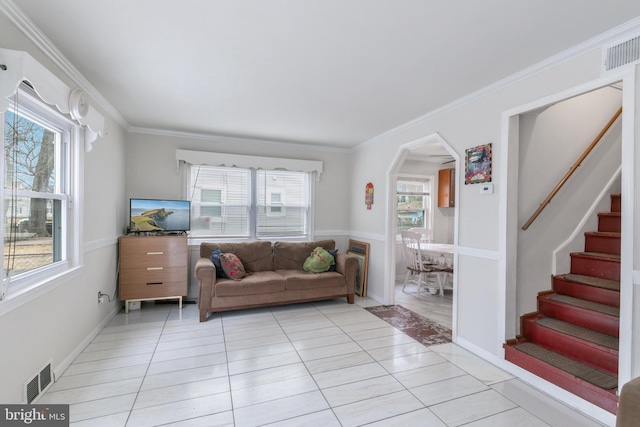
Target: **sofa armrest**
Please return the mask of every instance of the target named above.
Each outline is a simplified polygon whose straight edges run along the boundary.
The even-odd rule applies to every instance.
[[[345,278],[346,283],[347,287],[347,291],[350,295],[355,293],[356,274],[358,265],[358,260],[354,257],[346,254],[342,254],[338,253],[336,259],[336,272],[342,274]]]
[[[619,402],[617,412],[616,427],[628,427],[637,425],[640,414],[640,407],[639,403],[640,399],[640,376],[624,384],[619,395]]]
[[[199,283],[199,296],[198,305],[200,309],[209,308],[211,303],[211,299],[215,294],[215,290],[214,286],[216,282],[216,269],[212,261],[207,258],[199,258],[196,262],[194,270],[194,275]]]

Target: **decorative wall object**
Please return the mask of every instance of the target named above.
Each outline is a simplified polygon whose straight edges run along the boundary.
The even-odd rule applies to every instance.
[[[366,295],[367,277],[369,250],[369,243],[367,243],[350,239],[348,247],[347,254],[356,257],[358,260],[358,268],[356,276],[356,281],[355,292],[358,296],[365,297]]]
[[[89,103],[87,94],[80,88],[71,88],[53,74],[43,65],[38,62],[26,52],[0,48],[0,112],[5,111],[9,106],[9,99],[17,90],[21,82],[25,80],[29,81],[42,101],[57,108],[61,113],[70,115],[73,120],[84,126],[85,140],[85,152],[91,151],[93,142],[100,136],[105,136],[105,118]]]
[[[491,182],[492,168],[492,154],[491,143],[478,146],[466,150],[465,159],[465,185],[478,183]]]
[[[371,210],[371,205],[373,204],[374,198],[374,189],[373,184],[369,182],[369,183],[366,184],[365,191],[365,206],[366,204],[368,210]]]

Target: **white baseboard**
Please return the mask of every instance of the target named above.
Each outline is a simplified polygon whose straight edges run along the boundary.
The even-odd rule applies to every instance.
[[[615,426],[616,420],[615,416],[607,411],[567,391],[500,357],[476,345],[471,343],[463,338],[457,337],[455,343],[461,347],[473,353],[500,368],[534,388],[578,412],[608,426]]]
[[[117,303],[114,308],[92,331],[71,353],[54,368],[54,382],[60,377],[73,362],[91,342],[104,328],[115,316],[121,309],[121,305]]]

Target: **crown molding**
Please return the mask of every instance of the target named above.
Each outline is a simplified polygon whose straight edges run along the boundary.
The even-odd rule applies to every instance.
[[[31,20],[12,0],[0,0],[0,12],[4,14],[15,26],[20,31],[57,66],[78,86],[88,94],[92,99],[124,128],[131,127],[123,117],[64,55],[51,41]]]
[[[55,106],[60,113],[67,115],[74,121],[85,127],[85,151],[91,151],[93,142],[100,136],[104,136],[104,117],[84,98],[85,93],[78,88],[71,88],[26,52],[0,48],[0,60],[2,64],[2,79],[0,79],[0,112],[4,111],[11,106],[10,98],[17,92],[22,83],[25,79],[31,84],[31,88],[26,89],[20,101],[27,106],[32,95],[50,106]]]
[[[310,150],[323,152],[346,153],[350,152],[352,148],[343,148],[317,145],[312,145],[301,143],[277,141],[255,138],[249,138],[229,136],[214,134],[198,133],[177,131],[163,130],[152,128],[132,127],[126,129],[131,133],[138,133],[142,134],[162,136],[178,138],[184,138],[219,142],[229,144],[245,144],[266,146],[265,145],[282,147],[284,148],[304,150],[306,151]]]
[[[384,132],[353,147],[345,149],[334,147],[314,145],[314,150],[345,153],[352,153],[376,144],[392,136],[410,129],[438,116],[524,80],[553,67],[557,66],[574,58],[632,35],[637,35],[640,30],[640,16],[551,57],[440,107],[401,125]],[[208,134],[194,133],[135,127],[131,126],[125,119],[63,54],[12,0],[0,0],[0,11],[38,48],[92,98],[119,124],[129,132],[146,134],[220,141],[224,142],[281,146],[309,150],[309,145],[301,143],[285,142]]]
[[[376,144],[399,133],[403,132],[421,124],[433,118],[505,88],[509,86],[530,78],[535,75],[592,51],[603,48],[626,38],[636,36],[640,33],[640,16],[624,23],[573,47],[565,50],[544,60],[471,93],[442,106],[425,114],[376,136],[353,147],[350,151],[357,151]]]
[[[204,140],[213,140],[228,143],[236,143],[260,145],[268,145],[307,150],[311,149],[308,144],[257,139],[251,138],[235,137],[212,134],[207,134],[164,130],[131,126],[127,121],[66,57],[12,0],[0,0],[0,11],[33,43],[76,84],[80,87],[118,123],[127,131],[131,133],[138,133],[162,136],[188,138]],[[336,147],[314,145],[314,151],[320,151],[344,153],[350,150]]]

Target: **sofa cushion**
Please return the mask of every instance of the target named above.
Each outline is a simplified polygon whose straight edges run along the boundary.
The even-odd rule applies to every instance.
[[[331,265],[335,265],[334,257],[327,251],[321,247],[316,247],[305,261],[303,265],[303,270],[308,272],[315,273],[319,273],[328,271],[330,269]]]
[[[280,292],[285,290],[285,284],[282,276],[272,271],[263,271],[261,272],[256,272],[244,277],[241,281],[236,281],[229,279],[221,279],[216,282],[215,287],[215,297],[251,295]]]
[[[328,271],[336,271],[338,249],[334,249],[336,250],[328,250],[328,251],[334,258],[334,262],[330,267]]]
[[[220,263],[224,272],[226,277],[230,279],[240,281],[246,274],[246,273],[243,265],[239,258],[233,253],[220,253]]]
[[[247,272],[268,271],[274,270],[273,265],[273,256],[271,242],[267,241],[255,241],[253,242],[223,243],[211,243],[213,242],[202,243],[200,247],[200,256],[209,258],[211,254],[216,248],[220,249],[222,253],[233,253],[239,258]]]
[[[220,262],[220,258],[221,252],[219,248],[217,248],[211,253],[210,258],[214,265],[216,269],[216,277],[219,278],[227,278],[222,268],[222,266]]]
[[[343,286],[345,285],[345,280],[343,276],[336,272],[312,273],[306,272],[303,270],[276,270],[277,273],[284,278],[285,286],[287,290],[303,290],[321,288]]]
[[[331,250],[335,249],[335,240],[320,240],[322,241],[310,242],[276,242],[273,247],[274,259],[273,270],[302,270],[304,262],[312,251],[318,246],[323,248],[326,250]]]

